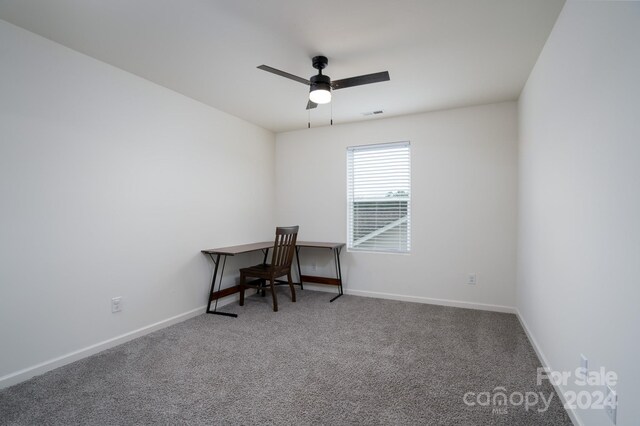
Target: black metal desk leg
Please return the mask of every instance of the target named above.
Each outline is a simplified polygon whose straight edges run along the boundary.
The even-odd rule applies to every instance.
[[[339,282],[339,294],[329,301],[332,302],[345,293],[343,293],[342,278],[340,260],[339,258],[341,249],[339,247],[334,250],[334,257],[336,269],[336,275]]]
[[[297,246],[295,247],[296,255],[297,269],[298,269],[300,284],[300,289],[303,290],[303,286],[301,270],[299,258],[299,252],[300,248]]]
[[[217,307],[218,299],[216,298],[213,312],[211,309],[211,297],[214,292],[220,258],[220,254],[217,254],[215,260],[212,254],[210,254],[211,259],[213,260],[215,265],[213,274],[211,287],[209,295],[209,300],[206,314],[207,313],[210,314],[234,317],[234,318],[238,316],[237,314],[221,312],[217,312]],[[222,266],[219,280],[218,291],[222,290],[221,289],[222,280],[227,256],[225,255]]]
[[[220,254],[218,254],[215,258],[212,254],[208,254],[214,263],[215,266],[214,269],[211,286],[210,288],[208,305],[206,313],[210,313],[211,311],[211,296],[213,293],[215,289],[215,283],[217,275],[218,270],[218,266],[220,258]]]

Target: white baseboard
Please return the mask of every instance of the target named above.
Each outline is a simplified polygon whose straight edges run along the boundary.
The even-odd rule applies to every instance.
[[[512,307],[496,305],[470,302],[422,297],[418,296],[411,296],[388,293],[368,291],[362,290],[344,289],[344,294],[367,297],[411,302],[444,306],[472,309],[506,313],[516,313],[516,309]]]
[[[536,340],[519,310],[516,307],[515,313],[521,324],[533,348],[542,364],[542,367],[545,367],[552,371],[553,369]],[[574,425],[579,426],[584,426],[584,424],[577,415],[576,411],[572,409],[568,409],[567,412]],[[561,386],[551,382],[560,399],[562,404],[565,405],[566,401],[564,394],[564,390]]]
[[[304,289],[307,290],[318,291],[338,294],[339,287],[332,285],[328,285],[314,284],[304,283]],[[298,290],[298,287],[296,287],[296,290]]]
[[[30,367],[25,368],[16,372],[0,377],[0,389],[14,385],[46,372],[92,355],[155,331],[186,320],[204,313],[206,309],[205,305],[189,311],[160,321],[118,336],[66,354]],[[233,297],[229,296],[229,300],[219,299],[218,308],[234,301]]]

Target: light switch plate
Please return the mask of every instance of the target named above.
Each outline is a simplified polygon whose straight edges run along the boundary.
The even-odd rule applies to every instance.
[[[112,313],[120,312],[122,308],[121,304],[122,300],[122,297],[115,297],[111,299],[111,309]]]

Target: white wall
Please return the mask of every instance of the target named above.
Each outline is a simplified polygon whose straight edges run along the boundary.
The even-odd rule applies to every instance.
[[[520,98],[519,218],[518,306],[521,315],[551,369],[572,371],[578,366],[580,353],[587,355],[592,370],[604,367],[617,372],[620,378],[617,388],[619,399],[618,425],[637,425],[640,418],[640,368],[637,360],[640,347],[640,71],[640,2],[570,2],[565,6]],[[611,425],[602,410],[588,410],[577,413],[586,425]],[[603,387],[585,388],[572,384],[564,390],[602,391]]]
[[[343,252],[343,264],[347,291],[356,294],[374,295],[380,292],[399,299],[482,307],[503,310],[515,305],[515,283],[517,143],[517,110],[515,102],[496,104],[283,133],[276,135],[276,161],[277,219],[279,224],[300,224],[299,239],[346,241],[346,146],[407,140],[411,141],[412,181],[412,249],[409,255]],[[318,264],[322,273],[332,273],[329,255]],[[468,272],[478,273],[478,285],[474,287],[465,284]],[[311,263],[304,266],[310,274]]]
[[[14,383],[16,372],[203,306],[209,289],[212,262],[198,251],[204,248],[273,238],[275,135],[260,128],[11,25],[0,20],[0,385]],[[111,315],[110,298],[123,296],[123,312]]]

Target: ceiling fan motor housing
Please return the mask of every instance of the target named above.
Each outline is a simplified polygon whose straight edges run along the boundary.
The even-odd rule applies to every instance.
[[[331,91],[331,86],[330,76],[320,75],[321,74],[310,77],[310,87],[311,85],[310,91],[319,90],[324,90]]]

